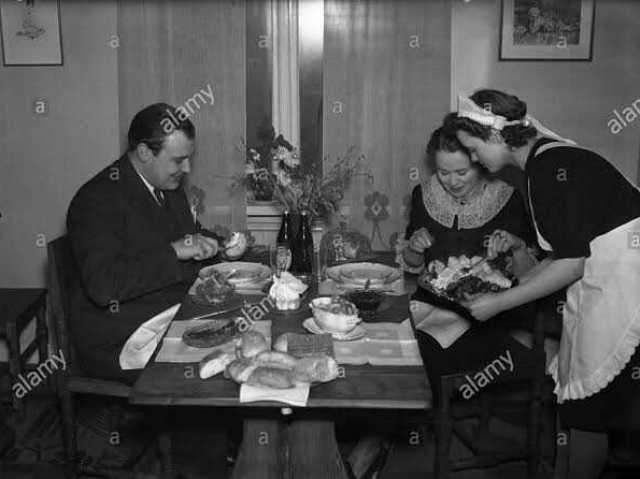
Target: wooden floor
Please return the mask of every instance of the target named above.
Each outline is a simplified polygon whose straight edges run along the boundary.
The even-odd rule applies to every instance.
[[[9,422],[15,427],[18,437],[16,446],[3,457],[0,466],[0,479],[64,479],[60,465],[62,454],[59,433],[59,419],[56,413],[55,404],[51,399],[34,396],[27,401],[26,412],[23,421],[13,416]],[[413,430],[409,424],[406,430],[408,441],[396,441],[383,472],[378,479],[396,479],[427,478],[432,477],[432,470],[434,447],[432,432],[429,426]],[[185,479],[228,478],[227,470],[211,457],[216,456],[223,457],[226,453],[225,447],[220,443],[225,441],[209,438],[195,437],[192,444],[185,444],[183,450],[191,450],[194,459],[183,458],[182,465],[177,467],[176,478],[181,477]],[[495,468],[457,472],[451,475],[452,479],[526,478],[524,463],[513,463]],[[607,472],[603,477],[607,479],[628,479],[640,477],[640,470],[636,469],[623,472]],[[496,423],[494,427],[499,428],[502,436],[517,438],[523,432],[507,424]],[[207,447],[209,462],[197,463],[204,456],[197,453],[204,443]],[[143,458],[141,462],[134,466],[134,470],[149,470],[149,458]],[[89,404],[82,407],[81,416],[85,419],[96,411]],[[460,454],[464,453],[462,445],[453,443],[452,454]],[[555,477],[550,470],[548,477]],[[85,436],[84,442],[92,440]]]

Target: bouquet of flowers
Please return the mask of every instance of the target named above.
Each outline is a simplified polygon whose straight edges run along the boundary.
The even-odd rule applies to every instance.
[[[286,181],[286,172],[292,171],[299,163],[299,155],[292,145],[281,135],[276,136],[273,127],[261,128],[258,133],[259,145],[255,147],[246,147],[246,162],[244,175],[235,178],[235,186],[244,186],[251,195],[251,199],[259,201],[269,201],[273,199],[275,187],[279,181]]]
[[[349,149],[345,156],[337,159],[324,175],[320,176],[317,165],[302,165],[298,150],[280,135],[276,136],[273,127],[260,130],[259,137],[261,145],[255,148],[247,148],[247,162],[244,175],[236,179],[236,185],[245,187],[255,200],[268,199],[276,199],[291,212],[295,214],[306,211],[314,218],[327,218],[338,210],[345,193],[354,177],[360,175],[366,176],[371,180],[372,176],[364,171],[363,164],[364,156],[355,154],[354,148]]]

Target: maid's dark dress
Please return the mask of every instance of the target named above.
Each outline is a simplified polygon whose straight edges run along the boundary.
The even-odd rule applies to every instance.
[[[437,259],[446,263],[449,256],[486,256],[485,240],[497,229],[502,229],[522,239],[529,245],[535,244],[535,235],[522,196],[510,186],[500,180],[486,181],[465,204],[459,202],[444,190],[434,174],[421,185],[416,186],[412,194],[410,217],[405,236],[407,242],[416,229],[424,227],[434,236],[434,245],[425,251],[425,264]],[[443,348],[438,341],[424,331],[416,330],[416,335],[427,374],[429,378],[435,402],[440,397],[440,379],[442,375],[483,368],[507,351],[515,359],[513,371],[501,373],[501,380],[518,375],[518,362],[527,359],[532,352],[508,334],[510,328],[531,324],[534,314],[533,305],[526,305],[518,309],[503,313],[485,322],[476,322],[449,347]],[[427,302],[425,292],[419,287],[411,299]],[[405,268],[412,272],[419,273],[415,269]]]
[[[623,427],[640,400],[640,354],[637,347],[640,340],[640,191],[602,157],[593,152],[565,143],[544,138],[535,143],[527,160],[525,172],[528,179],[529,197],[538,243],[555,258],[586,258],[583,277],[567,288],[565,305],[562,312],[563,326],[559,353],[548,369],[556,381],[555,392],[560,403],[560,416],[564,427],[596,431]]]

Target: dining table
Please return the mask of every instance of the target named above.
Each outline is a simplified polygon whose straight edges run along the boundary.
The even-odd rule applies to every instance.
[[[156,362],[159,346],[133,386],[130,402],[140,405],[180,407],[189,406],[200,406],[216,408],[239,408],[243,418],[243,435],[231,477],[235,479],[265,478],[269,479],[296,478],[348,479],[347,473],[338,448],[335,431],[336,418],[351,410],[366,410],[374,416],[379,410],[427,411],[432,407],[431,393],[423,366],[353,365],[340,365],[340,375],[336,380],[311,386],[306,406],[302,407],[291,406],[278,401],[240,402],[239,385],[221,374],[207,379],[199,379],[197,363]],[[271,337],[275,339],[284,333],[307,333],[301,323],[312,315],[308,306],[304,305],[295,311],[270,310],[261,320],[271,321]],[[409,294],[389,297],[390,304],[382,321],[401,322],[409,317]],[[203,307],[185,298],[174,318],[174,322],[187,320],[201,313]],[[258,303],[265,296],[250,294],[245,297],[245,305]],[[215,318],[238,316],[236,311],[226,313]],[[319,287],[315,282],[308,298],[316,294]],[[382,254],[380,262],[389,262],[389,256]]]

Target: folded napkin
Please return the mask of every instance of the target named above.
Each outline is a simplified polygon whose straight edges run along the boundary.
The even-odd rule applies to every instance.
[[[285,403],[294,406],[305,407],[308,400],[310,388],[309,384],[288,389],[279,389],[251,386],[243,383],[240,388],[240,403],[246,403],[262,401],[272,401]]]
[[[407,319],[401,323],[378,323],[374,324],[364,323],[366,334],[364,338],[353,341],[334,341],[333,347],[336,361],[340,364],[352,364],[357,365],[368,364],[382,366],[419,366],[423,364],[418,345],[409,319]]]
[[[181,304],[176,304],[155,316],[141,325],[128,339],[122,349],[119,358],[120,367],[124,370],[137,369],[142,369],[146,365],[179,308]]]
[[[433,306],[427,304],[413,299],[410,303],[410,310],[416,329],[423,331],[431,336],[445,349],[450,346],[470,328],[471,322],[451,311],[445,310],[440,310],[435,314],[429,314],[432,310]]]

